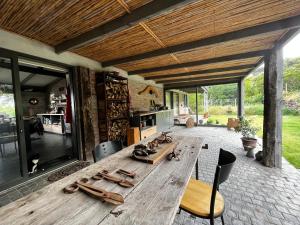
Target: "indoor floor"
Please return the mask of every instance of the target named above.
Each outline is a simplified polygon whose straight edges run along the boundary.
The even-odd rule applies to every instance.
[[[45,133],[41,136],[37,136],[32,135],[31,140],[31,148],[34,153],[39,153],[40,157],[38,165],[38,172],[42,172],[67,160],[74,158],[72,147],[72,140],[71,136],[63,135],[49,133]],[[2,153],[0,156],[0,184],[5,182],[7,178],[17,178],[19,174],[20,169],[15,167],[19,166],[18,148],[16,148],[14,143],[6,143],[2,149]]]

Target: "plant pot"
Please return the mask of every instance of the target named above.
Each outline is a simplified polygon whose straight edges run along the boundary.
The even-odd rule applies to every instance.
[[[257,144],[257,139],[253,138],[246,137],[242,137],[241,139],[243,144],[244,150],[246,151],[250,148],[254,148],[252,149],[256,148]]]
[[[255,154],[254,149],[256,149],[252,147],[248,147],[244,146],[244,148],[247,152],[246,156],[250,158],[255,158]]]

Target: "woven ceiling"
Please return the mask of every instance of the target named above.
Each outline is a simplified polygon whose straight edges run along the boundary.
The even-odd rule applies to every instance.
[[[227,33],[300,15],[300,0],[204,0],[202,1],[195,1],[175,9],[147,19],[134,25],[99,40],[93,41],[71,50],[80,55],[102,62],[120,59],[174,46],[180,44],[204,39]],[[146,0],[76,0],[72,1],[66,0],[43,0],[39,1],[27,0],[1,0],[0,5],[0,28],[55,46],[90,31],[99,26],[115,20],[123,16],[134,14],[135,10],[154,1]],[[198,61],[254,51],[269,49],[288,32],[287,28],[280,30],[215,44],[210,44],[182,51],[171,52],[153,57],[149,57],[114,65],[127,71],[131,71],[162,67],[171,65],[181,65],[178,68],[158,71],[138,73],[147,78],[151,77],[158,81],[162,81],[161,77],[157,80],[154,76],[183,73],[218,68],[224,68],[249,64],[257,64],[263,57],[253,57],[228,61],[223,61],[204,64],[197,66],[181,66],[182,63]],[[248,69],[240,69],[219,73],[211,73],[163,79],[172,82],[185,78],[188,80],[210,76],[214,77],[218,74],[235,73],[251,71],[252,67]]]

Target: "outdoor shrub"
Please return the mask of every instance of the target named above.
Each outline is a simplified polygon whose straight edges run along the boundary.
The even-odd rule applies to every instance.
[[[212,119],[208,119],[207,122],[207,124],[212,124],[213,122],[213,120]]]
[[[236,133],[237,132],[241,132],[243,137],[245,137],[250,138],[255,137],[256,133],[259,129],[258,128],[251,125],[252,121],[250,120],[245,119],[247,118],[240,118],[240,122],[239,126],[235,128]]]
[[[208,110],[210,115],[236,115],[237,111],[237,108],[233,106],[223,106],[213,105],[209,105]]]
[[[246,105],[245,108],[245,114],[248,115],[263,115],[263,105],[261,104],[257,104],[253,105]]]
[[[295,109],[292,109],[285,107],[283,109],[283,115],[292,115],[296,116],[300,115],[300,112],[299,111]]]

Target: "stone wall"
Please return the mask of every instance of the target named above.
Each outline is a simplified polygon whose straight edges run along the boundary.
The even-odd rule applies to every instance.
[[[138,95],[139,92],[144,90],[148,85],[152,85],[153,87],[152,83],[145,81],[144,82],[135,80],[133,79],[129,79],[128,83],[129,87],[129,91],[130,97],[131,108],[136,111],[148,111],[150,107],[150,100],[154,100],[156,104],[163,104],[163,88],[158,86],[154,86],[158,91],[160,96],[156,97],[154,96],[156,95],[144,94]]]

